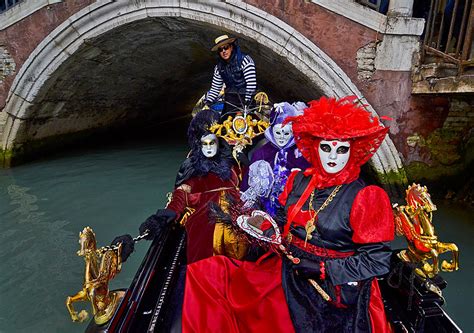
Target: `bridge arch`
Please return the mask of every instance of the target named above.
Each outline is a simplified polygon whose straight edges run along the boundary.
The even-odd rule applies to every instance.
[[[311,94],[341,97],[348,95],[355,95],[368,104],[358,89],[340,67],[313,43],[302,34],[279,19],[257,8],[239,1],[218,2],[210,0],[197,2],[189,1],[152,3],[137,1],[131,2],[119,1],[115,2],[99,1],[79,11],[49,34],[33,51],[16,76],[10,90],[5,109],[9,116],[5,125],[1,141],[3,150],[11,149],[29,140],[32,119],[40,122],[55,117],[60,118],[65,102],[51,101],[49,93],[61,85],[60,78],[67,70],[75,67],[70,60],[78,54],[84,59],[94,59],[99,58],[105,63],[112,58],[114,54],[104,55],[96,41],[105,35],[120,32],[121,27],[133,24],[140,30],[143,22],[159,23],[161,31],[173,31],[172,37],[179,37],[179,24],[184,22],[194,27],[194,33],[200,29],[212,33],[227,31],[242,38],[259,50],[255,56],[262,61],[270,61],[274,56],[287,66],[297,82],[306,84],[307,88],[302,87],[304,97],[315,98]],[[371,162],[377,173],[390,183],[389,173],[398,172],[403,168],[392,140],[388,136]],[[279,78],[283,73],[271,73],[271,65],[267,69],[267,77],[272,74]],[[368,105],[368,109],[375,114],[373,107]],[[67,89],[63,94],[74,93]],[[39,116],[43,113],[47,116],[43,119]],[[267,52],[271,53],[272,57],[266,57]],[[68,83],[74,85],[73,78]],[[207,34],[207,38],[216,34]],[[91,42],[93,47],[87,47]]]

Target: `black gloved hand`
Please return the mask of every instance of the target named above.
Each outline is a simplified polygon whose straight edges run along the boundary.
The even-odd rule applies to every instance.
[[[121,262],[125,262],[134,250],[134,247],[135,243],[131,235],[127,234],[119,236],[118,236],[114,238],[114,239],[111,243],[111,245],[117,245],[122,242],[121,255]]]
[[[248,166],[250,165],[250,161],[246,153],[242,151],[237,151],[236,153],[236,157],[238,161],[239,161],[242,166]]]
[[[165,227],[166,227],[173,221],[177,218],[177,214],[173,210],[164,208],[166,209],[160,209],[154,214],[149,217],[140,225],[139,230],[140,234],[144,234],[147,229],[149,234],[144,239],[151,240],[158,236]]]
[[[320,277],[321,271],[319,262],[314,261],[306,259],[302,258],[304,259],[301,259],[299,264],[293,264],[292,268],[299,277],[306,278],[319,279]]]

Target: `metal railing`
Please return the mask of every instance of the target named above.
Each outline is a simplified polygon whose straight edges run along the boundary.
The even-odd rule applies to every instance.
[[[449,0],[445,1],[439,0],[431,0],[431,4],[429,9],[424,36],[424,55],[429,54],[440,57],[445,61],[459,65],[460,73],[468,66],[474,66],[474,45],[473,47],[474,13],[473,0]]]
[[[18,3],[24,0],[0,0],[0,13],[2,13],[6,11],[17,4]]]

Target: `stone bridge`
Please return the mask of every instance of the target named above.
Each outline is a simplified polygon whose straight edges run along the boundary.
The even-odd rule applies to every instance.
[[[424,20],[411,17],[412,0],[391,0],[387,16],[353,1],[343,0],[276,0],[216,1],[211,0],[147,1],[38,0],[21,2],[0,15],[0,139],[4,166],[18,163],[48,149],[109,128],[118,128],[130,132],[152,121],[163,121],[187,115],[196,101],[209,87],[216,56],[209,51],[215,36],[226,33],[239,37],[241,47],[251,54],[256,63],[259,87],[267,92],[273,101],[315,99],[322,95],[342,97],[348,95],[357,95],[375,115],[391,117],[390,134],[370,164],[382,184],[397,184],[406,182],[404,165],[412,156],[408,138],[419,128],[426,128],[425,116],[431,116],[431,128],[443,121],[436,108],[444,107],[442,102],[411,95],[411,76],[420,46],[419,40],[424,28]]]

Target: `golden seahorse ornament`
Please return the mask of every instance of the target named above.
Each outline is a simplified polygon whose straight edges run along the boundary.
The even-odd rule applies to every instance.
[[[439,255],[446,252],[451,251],[453,259],[449,261],[443,260],[441,264],[441,270],[451,272],[459,269],[459,254],[458,247],[453,243],[446,243],[438,241],[434,226],[432,223],[432,212],[438,209],[433,203],[426,187],[418,184],[412,184],[406,191],[406,206],[395,206],[394,211],[397,234],[405,236],[408,244],[408,249],[400,252],[398,257],[407,262],[418,263],[420,267],[416,269],[416,273],[423,278],[431,278],[439,273]]]
[[[73,307],[73,303],[79,301],[90,301],[94,318],[96,324],[101,325],[110,320],[124,294],[122,291],[109,291],[109,281],[115,277],[121,270],[121,244],[117,246],[97,249],[95,234],[90,227],[86,227],[79,234],[79,238],[80,250],[76,253],[80,256],[84,257],[85,263],[85,274],[83,288],[76,295],[67,297],[66,305],[72,320],[76,322],[81,322],[87,319],[89,314],[84,309],[77,313]]]

